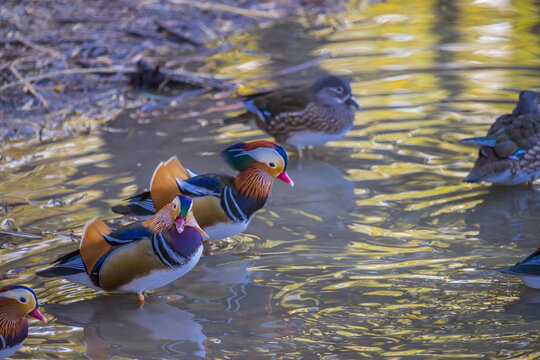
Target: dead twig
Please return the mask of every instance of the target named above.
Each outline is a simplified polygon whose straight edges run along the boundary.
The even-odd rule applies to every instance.
[[[158,27],[157,31],[160,32],[160,31],[164,31],[171,35],[179,41],[181,42],[188,43],[196,47],[202,47],[205,45],[204,44],[189,37],[185,35],[180,33],[168,24],[162,21],[156,21],[156,23]]]
[[[94,17],[77,17],[73,16],[75,17],[58,17],[53,20],[59,23],[81,23],[85,22],[102,23],[108,23],[118,19],[106,17],[108,18]]]
[[[49,102],[40,94],[37,91],[30,83],[29,81],[25,80],[23,76],[18,72],[13,63],[9,66],[10,71],[24,84],[24,88],[31,92],[43,105],[47,110],[49,107]]]
[[[197,74],[184,70],[176,70],[176,71],[165,69],[161,69],[160,72],[166,77],[170,80],[185,83],[191,84],[196,86],[205,87],[209,87],[213,89],[222,90],[226,90],[230,89],[233,85],[224,83],[222,80],[211,77],[204,76]]]
[[[330,57],[331,54],[328,52],[324,52],[323,54],[316,58],[308,61],[304,63],[292,66],[279,71],[270,75],[263,75],[249,79],[248,81],[258,80],[273,77],[283,76],[289,74],[307,69]]]
[[[74,234],[73,232],[72,232],[68,234],[66,233],[56,233],[56,235],[60,236],[65,237],[73,241],[79,241],[79,243],[82,239],[82,236]]]
[[[21,43],[27,46],[48,54],[57,59],[63,61],[65,61],[65,59],[62,55],[62,54],[55,50],[41,45],[39,45],[24,37],[20,35],[18,35],[14,38]]]
[[[91,68],[77,68],[51,72],[39,75],[23,78],[22,76],[18,77],[19,81],[9,83],[0,87],[0,92],[15,86],[28,84],[45,79],[68,75],[81,74],[110,73],[135,73],[139,70],[136,66],[115,65],[115,66]],[[230,89],[231,85],[230,84],[226,84],[221,80],[215,78],[198,75],[185,70],[180,70],[176,71],[164,69],[160,71],[164,76],[173,81],[181,82],[203,87],[209,87],[213,89],[224,90]]]
[[[0,230],[0,233],[8,235],[21,237],[25,238],[40,239],[43,237],[41,235],[26,233],[13,231],[5,230]]]
[[[86,97],[80,101],[72,102],[68,106],[56,111],[46,114],[45,117],[46,119],[51,120],[55,118],[60,116],[65,117],[70,113],[76,108],[80,107],[88,103],[96,103],[104,99],[115,95],[116,94],[120,94],[126,91],[127,87],[122,87],[118,88],[114,88],[103,92],[96,96],[90,96]],[[23,119],[14,118],[8,119],[2,119],[2,122],[20,123],[23,124],[29,123],[30,124],[34,123],[43,117],[43,115],[27,117]]]
[[[180,57],[181,58],[171,60],[165,63],[165,67],[172,68],[192,62],[199,61],[204,61],[207,57],[212,55],[230,50],[234,46],[230,42],[223,45],[208,49],[202,52],[195,55]]]
[[[102,36],[96,35],[86,35],[66,37],[51,36],[42,38],[28,39],[30,41],[35,44],[63,43],[95,41],[103,37],[103,34],[99,34]],[[16,37],[10,37],[8,38],[0,38],[0,44],[8,44],[20,42],[20,40]]]
[[[282,16],[280,14],[274,11],[265,11],[249,10],[218,3],[211,3],[199,1],[185,0],[168,0],[172,3],[185,5],[197,8],[204,11],[216,11],[227,12],[252,18],[263,18],[267,19],[276,20]]]
[[[179,95],[168,98],[160,101],[154,102],[147,104],[142,107],[141,107],[140,111],[143,112],[147,113],[151,111],[155,108],[169,103],[178,100],[198,95],[201,95],[209,92],[212,90],[203,88],[186,92]]]
[[[45,79],[68,75],[83,74],[108,73],[132,73],[137,71],[136,67],[132,66],[118,65],[113,66],[93,68],[78,68],[55,71],[43,74],[20,79],[19,81],[9,83],[0,87],[0,92],[12,87],[38,81]]]

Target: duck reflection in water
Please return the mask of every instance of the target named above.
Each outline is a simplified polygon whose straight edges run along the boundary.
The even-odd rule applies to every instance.
[[[223,346],[229,347],[240,346],[245,346],[246,337],[263,339],[276,338],[291,335],[297,326],[280,319],[272,314],[272,301],[274,293],[273,287],[261,285],[270,280],[264,278],[266,272],[250,271],[254,264],[249,261],[241,261],[243,257],[233,256],[229,253],[205,257],[203,262],[198,268],[195,275],[199,277],[196,282],[199,286],[192,285],[182,291],[190,298],[205,299],[204,303],[198,304],[206,309],[198,315],[204,317],[210,323],[205,328],[212,329],[212,333],[225,333],[229,335],[221,339]],[[224,256],[230,261],[225,262]],[[251,248],[250,252],[257,251]]]
[[[130,296],[120,295],[107,295],[68,304],[52,304],[45,306],[46,311],[57,318],[57,322],[64,325],[84,328],[83,337],[86,357],[92,360],[110,359],[119,356],[130,358],[163,358],[202,359],[206,358],[206,351],[204,344],[206,337],[203,333],[201,324],[195,321],[192,313],[182,310],[160,297],[152,297],[144,308],[138,308]]]
[[[316,159],[304,158],[300,161],[293,157],[288,171],[295,180],[294,196],[286,190],[282,193],[274,195],[270,201],[271,207],[288,209],[294,213],[294,220],[288,222],[293,222],[297,225],[303,226],[304,221],[308,221],[309,229],[303,229],[315,233],[319,232],[326,233],[330,231],[346,229],[341,219],[348,216],[357,209],[354,192],[355,184],[346,178],[343,172],[335,166],[322,160]],[[311,214],[325,221],[315,221]],[[281,216],[288,215],[282,212]]]
[[[504,312],[508,314],[512,314],[521,316],[527,323],[532,323],[532,322],[540,320],[540,290],[536,289],[533,289],[523,286],[521,293],[519,295],[519,299],[512,302],[504,305]]]
[[[479,225],[479,237],[484,243],[503,245],[507,245],[513,241],[519,248],[532,249],[538,247],[538,237],[537,235],[540,230],[540,223],[538,220],[538,215],[540,211],[540,191],[532,191],[525,186],[510,187],[492,186],[489,191],[481,196],[482,202],[469,211],[465,218],[468,226],[474,226]]]

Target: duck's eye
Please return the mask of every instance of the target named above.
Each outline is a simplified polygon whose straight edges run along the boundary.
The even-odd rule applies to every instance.
[[[479,149],[479,157],[487,157],[488,155],[488,149],[484,146]]]
[[[271,168],[275,168],[276,166],[276,164],[272,162],[268,163],[268,164]]]
[[[21,303],[26,304],[28,301],[26,297],[20,297],[19,300]]]
[[[173,210],[177,210],[178,206],[178,203],[176,202],[174,202],[173,206]]]
[[[334,88],[336,92],[340,94],[343,93],[344,90],[343,87],[339,86]]]

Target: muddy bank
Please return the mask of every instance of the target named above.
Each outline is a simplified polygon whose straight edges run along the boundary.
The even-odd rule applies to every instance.
[[[80,118],[111,120],[131,101],[138,99],[133,90],[157,87],[168,96],[203,88],[209,92],[227,89],[234,92],[234,84],[228,83],[223,89],[215,84],[225,83],[227,79],[219,79],[212,74],[213,68],[206,60],[210,55],[230,50],[231,46],[226,39],[231,36],[256,27],[263,27],[283,21],[296,21],[307,27],[317,26],[323,23],[328,15],[345,11],[346,6],[360,7],[369,1],[357,1],[352,4],[345,0],[213,1],[168,0],[164,1],[82,1],[61,2],[50,0],[37,2],[12,0],[5,2],[0,10],[0,109],[0,141],[46,133],[62,124],[66,133],[88,125]],[[149,65],[141,72],[136,63],[143,59]]]

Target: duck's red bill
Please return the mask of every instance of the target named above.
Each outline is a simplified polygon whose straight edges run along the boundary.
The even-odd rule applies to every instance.
[[[47,321],[46,319],[41,313],[38,309],[39,308],[36,308],[29,313],[27,314],[41,321],[45,322]]]
[[[279,179],[292,186],[294,186],[294,182],[293,181],[288,175],[285,170],[278,176]]]
[[[181,217],[177,217],[175,220],[175,225],[178,232],[178,233],[182,233],[184,229],[185,221],[186,223],[186,218]]]

